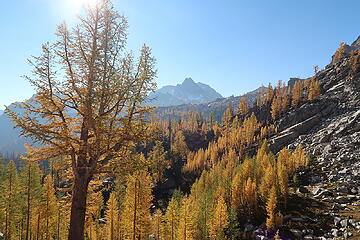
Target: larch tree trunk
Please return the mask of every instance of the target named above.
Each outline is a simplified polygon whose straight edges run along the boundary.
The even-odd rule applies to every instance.
[[[114,240],[114,212],[112,208],[111,213],[111,221],[110,226],[111,224],[110,229],[110,239],[113,240]]]
[[[8,234],[8,209],[6,209],[6,211],[5,215],[6,213],[5,218],[6,216],[5,225],[5,235],[7,238]]]
[[[37,228],[36,232],[37,230],[36,236],[36,240],[39,240],[40,234],[40,219],[41,215],[40,210],[38,210],[39,212],[38,213],[37,224]]]
[[[49,213],[50,215],[49,210],[49,196],[47,193],[46,206],[46,238],[44,239],[49,240]]]
[[[80,174],[75,177],[73,188],[72,197],[71,209],[70,222],[70,228],[68,238],[68,240],[84,240],[84,228],[85,222],[86,206],[87,198],[88,184],[89,182],[87,176],[84,174]]]
[[[137,204],[137,181],[135,181],[134,194],[134,207],[133,222],[133,240],[136,240],[136,220]]]
[[[24,239],[29,240],[30,238],[29,239],[30,223],[30,212],[31,202],[30,191],[31,175],[31,166],[29,163],[28,172],[28,178],[27,195],[27,213],[26,234],[26,238]]]
[[[59,206],[58,212],[58,216],[57,231],[57,240],[60,240],[60,227],[61,219],[60,212],[60,208]]]

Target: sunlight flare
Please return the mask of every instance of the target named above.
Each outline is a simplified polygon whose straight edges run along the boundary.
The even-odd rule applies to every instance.
[[[66,11],[68,11],[72,13],[78,14],[81,10],[82,8],[87,7],[92,7],[99,3],[102,0],[65,0],[63,3]]]

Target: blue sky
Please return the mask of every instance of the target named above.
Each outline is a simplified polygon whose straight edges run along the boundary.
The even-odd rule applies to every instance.
[[[202,0],[114,0],[116,8],[128,18],[129,26],[128,48],[137,51],[144,42],[153,48],[153,53],[157,60],[158,76],[157,81],[159,87],[182,82],[185,77],[191,77],[196,80],[210,85],[224,96],[238,95],[254,89],[262,84],[275,83],[279,79],[287,81],[290,77],[307,77],[312,74],[314,65],[325,66],[341,42],[352,43],[360,33],[358,11],[360,7],[360,1],[312,0],[262,0],[224,0],[220,1]],[[29,56],[38,54],[42,43],[53,40],[56,25],[64,20],[70,23],[74,22],[78,6],[75,1],[85,0],[12,0],[2,2],[0,10],[0,27],[1,31],[0,44],[0,110],[5,105],[28,98],[33,94],[33,88],[20,76],[31,72],[26,60]]]

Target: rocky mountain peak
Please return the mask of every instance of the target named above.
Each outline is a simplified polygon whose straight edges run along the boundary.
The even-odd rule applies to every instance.
[[[196,84],[192,78],[190,77],[187,78],[186,77],[182,84],[183,85],[191,85]]]
[[[208,85],[198,82],[196,83],[191,77],[187,77],[182,83],[175,86],[170,85],[162,87],[149,96],[152,99],[151,104],[158,106],[172,106],[184,104],[189,103],[199,103],[212,101],[218,98],[222,98],[221,94],[220,94],[215,90]]]

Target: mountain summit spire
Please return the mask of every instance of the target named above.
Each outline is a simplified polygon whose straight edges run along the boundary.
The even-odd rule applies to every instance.
[[[182,84],[187,84],[191,83],[192,84],[196,84],[192,78],[191,77],[187,77],[187,79],[186,77]]]
[[[218,98],[222,98],[221,94],[220,94],[208,85],[198,82],[196,83],[191,77],[187,77],[182,83],[175,86],[168,85],[163,87],[159,89],[154,93],[149,96],[152,100],[151,104],[158,106],[164,106],[179,105],[187,103],[198,103],[212,101]]]

